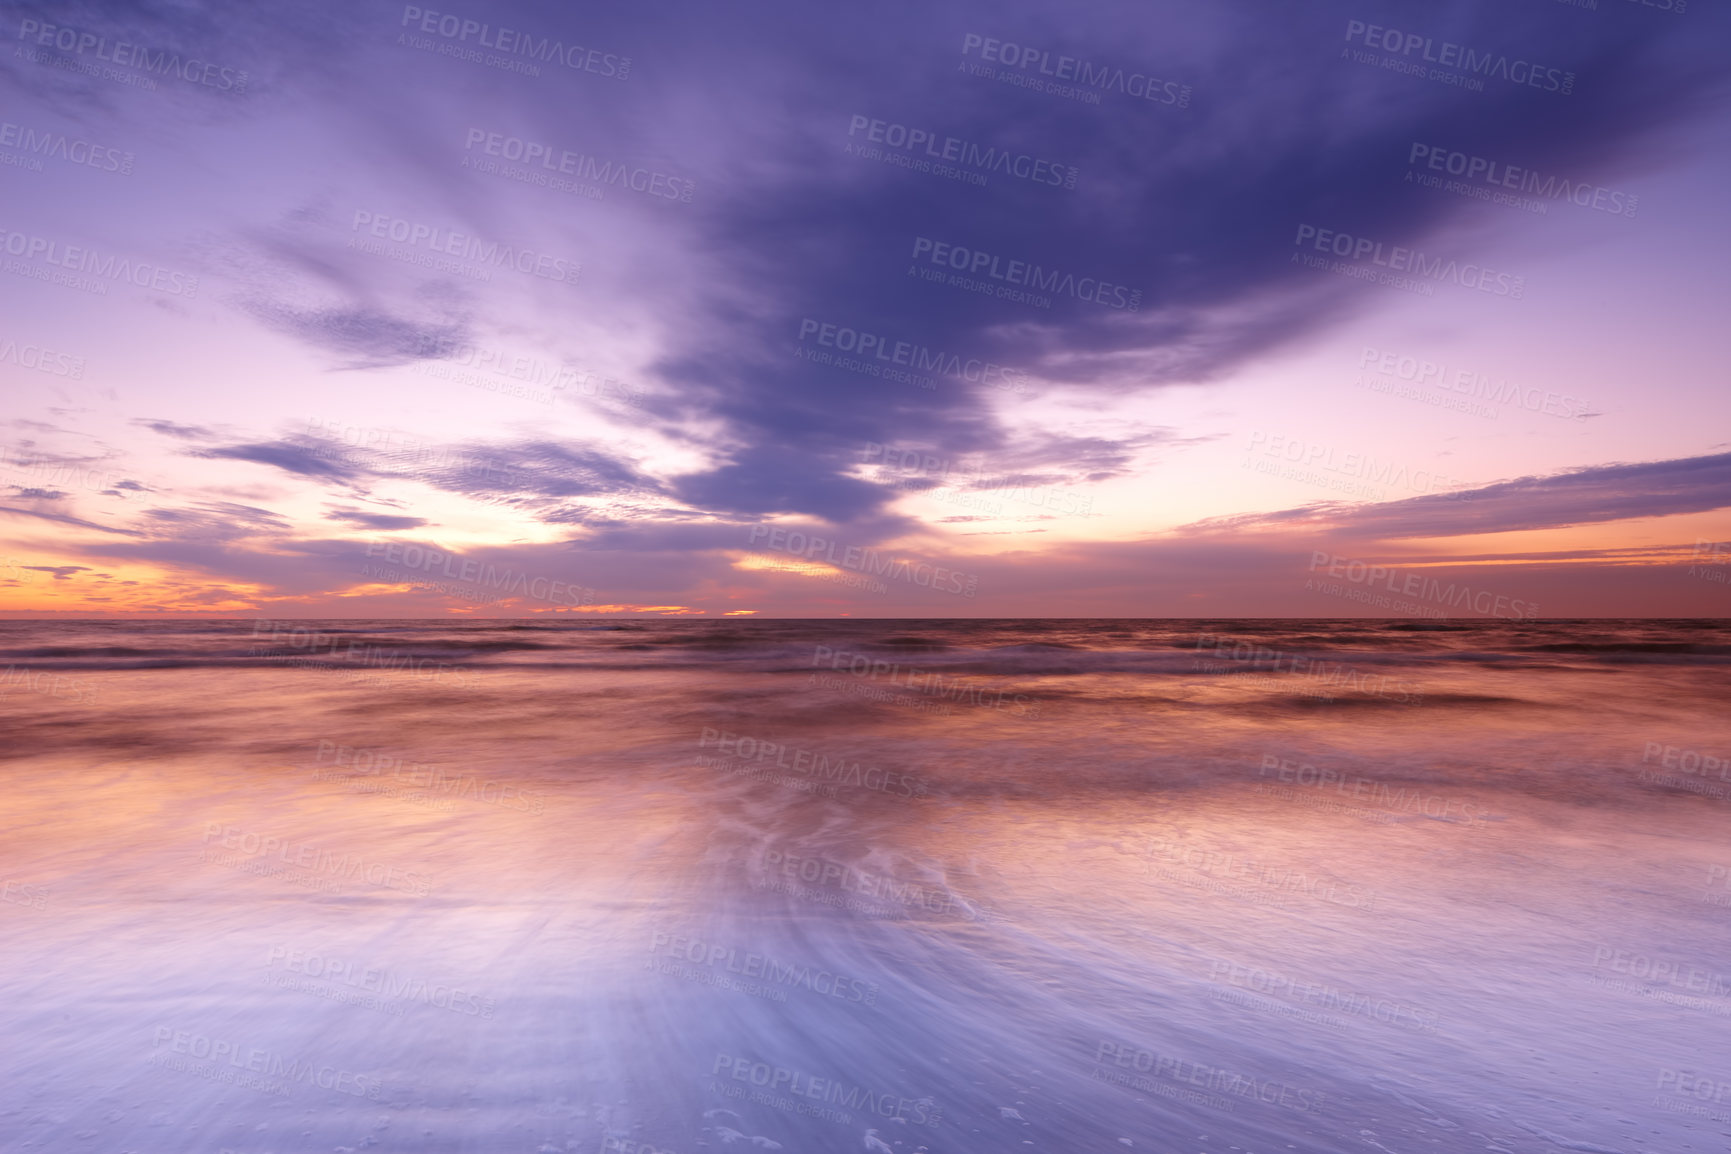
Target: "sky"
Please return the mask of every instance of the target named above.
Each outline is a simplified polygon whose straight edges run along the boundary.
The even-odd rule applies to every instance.
[[[440,617],[1709,617],[1731,610],[1731,410],[1725,193],[1731,182],[1723,10],[1682,0],[1030,4],[352,3],[160,3],[0,5],[0,612],[7,616]]]

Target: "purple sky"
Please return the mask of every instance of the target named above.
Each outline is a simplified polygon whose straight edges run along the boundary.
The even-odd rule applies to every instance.
[[[1724,189],[1731,185],[1722,11],[1609,1],[1353,2],[1011,5],[396,5],[23,4],[0,12],[0,396],[0,603],[11,615],[181,613],[298,617],[687,613],[783,616],[1723,616],[1731,605]]]

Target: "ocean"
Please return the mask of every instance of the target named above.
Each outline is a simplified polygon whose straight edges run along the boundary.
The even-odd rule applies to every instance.
[[[570,1151],[1183,1152],[1667,1153],[1731,1149],[1731,623],[1716,621],[673,620],[0,622],[0,822],[1,1149],[60,1151]]]

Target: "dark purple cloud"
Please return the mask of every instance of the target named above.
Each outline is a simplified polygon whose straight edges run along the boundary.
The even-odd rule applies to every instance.
[[[1140,387],[1208,379],[1357,310],[1365,298],[1359,286],[1290,265],[1294,233],[1303,222],[1435,251],[1459,251],[1458,227],[1472,201],[1420,192],[1399,180],[1416,141],[1581,179],[1631,162],[1658,132],[1685,115],[1719,79],[1680,27],[1608,12],[1589,22],[1576,13],[1488,4],[1382,14],[1351,4],[1283,7],[1102,6],[1063,15],[1020,6],[933,12],[873,7],[870,20],[823,12],[823,28],[784,9],[781,32],[744,45],[763,72],[723,99],[754,125],[752,163],[730,167],[715,205],[700,218],[710,295],[690,319],[687,347],[664,358],[661,374],[747,444],[714,470],[684,480],[679,491],[733,512],[800,511],[837,521],[866,514],[869,495],[837,481],[858,441],[920,437],[952,453],[1000,450],[1007,434],[979,411],[983,390],[940,378],[928,392],[794,360],[788,353],[806,319],[831,321],[893,340],[1018,367],[1047,379],[1084,384],[1130,375]],[[1188,110],[1118,100],[1092,106],[958,74],[965,34],[978,32],[1076,58],[1168,70],[1195,90]],[[1368,19],[1556,65],[1580,78],[1569,97],[1503,83],[1472,94],[1340,60],[1348,19]],[[989,191],[841,154],[856,113],[1073,163],[1080,175],[1074,192],[996,177]],[[1141,290],[1135,314],[1059,297],[1048,312],[909,277],[918,236],[966,247],[998,261],[1025,260]],[[682,57],[737,35],[716,17],[694,19],[667,49]]]
[[[1703,4],[1676,20],[1615,1],[1596,11],[1505,0],[1409,7],[1364,0],[1281,6],[1238,2],[827,6],[776,0],[744,10],[690,3],[579,9],[545,0],[486,5],[489,20],[631,55],[628,84],[560,71],[530,79],[398,47],[399,6],[146,3],[23,4],[15,12],[243,64],[257,77],[246,96],[198,104],[207,123],[268,125],[292,101],[313,136],[376,181],[381,206],[412,187],[452,226],[582,255],[593,264],[563,319],[584,320],[626,289],[653,303],[656,397],[641,408],[643,424],[713,460],[667,483],[650,476],[624,449],[551,431],[412,454],[365,452],[318,438],[159,420],[140,422],[204,459],[263,465],[359,502],[376,482],[407,479],[570,527],[598,552],[727,548],[757,518],[790,513],[837,525],[862,544],[910,527],[883,511],[901,489],[859,468],[864,444],[926,445],[939,455],[988,454],[991,484],[1075,484],[1126,475],[1140,455],[1180,441],[1145,429],[1026,438],[992,415],[1001,392],[958,366],[990,363],[1032,383],[1120,393],[1212,379],[1356,313],[1367,301],[1362,286],[1292,266],[1294,230],[1306,223],[1437,252],[1464,251],[1473,200],[1418,191],[1400,180],[1415,142],[1580,180],[1642,170],[1664,138],[1723,88],[1726,72],[1710,45],[1726,30],[1722,8]],[[468,282],[344,251],[347,210],[371,196],[332,179],[261,226],[230,226],[198,256],[242,284],[236,303],[257,324],[316,352],[330,368],[373,368],[429,359],[475,330],[529,324]],[[1506,482],[1460,500],[1426,497],[1369,507],[1312,506],[1206,526],[1324,528],[1387,537],[1502,531],[1721,507],[1723,468],[1661,461]],[[601,203],[548,197],[535,212],[514,212],[499,189],[460,169],[465,135],[478,126],[669,170],[696,184],[689,206],[618,194]],[[1370,20],[1567,70],[1577,77],[1569,95],[1504,82],[1473,93],[1341,59],[1351,20]],[[1155,73],[1189,90],[1183,108],[1108,91],[1094,104],[964,74],[970,34],[1127,71]],[[987,187],[845,153],[861,115],[1076,169],[1074,189],[992,172]],[[1122,286],[1141,295],[1135,311],[1057,295],[1046,310],[925,281],[917,237]],[[863,332],[958,365],[928,372],[930,388],[810,361],[813,322]],[[0,71],[91,110],[116,96],[92,78],[3,59]],[[146,531],[189,541],[226,512],[153,510]],[[422,527],[414,515],[351,509],[332,518],[378,529]],[[266,533],[278,515],[234,505],[241,531]],[[170,88],[164,118],[188,103]]]
[[[1227,533],[1270,528],[1335,532],[1379,539],[1431,538],[1545,529],[1622,520],[1704,512],[1731,507],[1731,453],[1663,461],[1586,467],[1547,476],[1530,476],[1450,494],[1436,494],[1373,504],[1318,503],[1300,508],[1211,519],[1186,527],[1186,532]]]
[[[169,420],[135,419],[132,423],[164,435],[184,440],[197,441],[215,439],[219,434],[212,430],[201,426],[179,424]]]
[[[327,481],[349,483],[366,475],[369,470],[345,454],[343,447],[335,443],[302,436],[298,436],[280,441],[225,446],[195,451],[190,455],[212,459],[228,459],[268,465],[299,476]]]
[[[298,307],[283,301],[253,298],[245,303],[248,311],[275,330],[343,356],[341,367],[353,369],[384,367],[410,363],[428,357],[428,350],[465,338],[465,331],[461,325],[423,322],[390,314],[382,309],[346,306]]]
[[[147,535],[137,530],[106,526],[87,520],[71,516],[7,506],[0,506],[0,513],[4,513],[47,521],[53,523],[95,530],[106,533],[135,537],[142,537]]]
[[[327,514],[326,520],[345,522],[362,528],[391,531],[418,528],[429,524],[426,520],[418,517],[370,513],[356,510],[345,510]]]

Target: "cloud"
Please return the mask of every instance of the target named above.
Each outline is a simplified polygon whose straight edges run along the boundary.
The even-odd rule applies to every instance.
[[[1724,24],[1712,5],[1678,22],[1620,5],[1603,14],[1486,0],[1388,14],[1419,34],[1533,56],[1581,78],[1569,97],[1498,82],[1477,94],[1341,59],[1352,4],[1151,6],[1111,0],[1070,11],[1020,0],[943,9],[903,2],[817,13],[803,0],[769,0],[750,17],[697,4],[648,29],[631,13],[505,0],[492,18],[543,35],[561,31],[641,57],[630,86],[579,75],[516,76],[396,44],[393,13],[272,1],[240,11],[176,2],[84,4],[77,19],[114,38],[258,65],[257,93],[293,94],[292,116],[258,98],[174,102],[175,113],[251,124],[270,150],[311,174],[304,185],[259,194],[265,224],[222,210],[187,263],[230,285],[253,340],[348,370],[399,366],[473,340],[558,357],[598,332],[628,378],[647,365],[651,396],[629,421],[678,448],[679,476],[550,415],[527,436],[463,436],[412,451],[154,418],[137,424],[241,478],[225,502],[138,511],[128,530],[21,508],[14,515],[137,538],[103,550],[257,584],[288,597],[357,583],[356,543],[325,538],[346,529],[269,510],[283,475],[321,499],[336,526],[436,537],[437,525],[367,491],[405,481],[569,530],[580,548],[519,546],[487,555],[574,569],[621,604],[689,603],[691,589],[743,586],[821,607],[836,590],[785,574],[740,574],[731,562],[762,518],[790,515],[849,545],[915,539],[919,523],[884,512],[910,485],[861,459],[868,442],[983,460],[982,473],[942,479],[972,490],[1098,482],[1130,475],[1152,455],[1197,442],[1170,429],[1057,422],[1051,415],[1223,375],[1383,303],[1374,289],[1292,265],[1294,229],[1304,222],[1440,254],[1481,255],[1486,206],[1400,182],[1413,143],[1429,142],[1574,181],[1640,170],[1721,80],[1708,33]],[[1553,527],[1724,507],[1722,457],[1520,477],[1463,494],[1366,505],[1326,504],[1218,519],[1124,547],[1049,544],[979,561],[985,589],[1021,590],[1056,611],[1080,588],[1138,605],[1145,589],[1238,587],[1220,573],[1286,556],[1322,533],[1385,541]],[[617,187],[593,203],[462,169],[464,129],[476,123],[695,178],[694,204],[659,204]],[[493,282],[443,275],[413,245],[388,260],[346,248],[355,207],[583,258],[578,294],[498,268]],[[1193,89],[1183,109],[1109,92],[1095,105],[961,73],[963,36],[985,20],[996,38],[1112,68],[1153,70]],[[1077,169],[1073,190],[990,171],[988,188],[846,152],[859,116],[918,127],[978,148],[1032,154]],[[913,247],[918,237],[1141,292],[1134,312],[1054,292],[1050,310],[926,280]],[[848,327],[915,351],[931,387],[812,360],[808,321]],[[98,98],[102,82],[6,60],[23,84]],[[161,102],[121,99],[140,140],[157,139]],[[968,365],[1011,369],[1034,399],[996,387]],[[226,169],[250,174],[242,133],[215,135],[236,151]],[[334,175],[301,157],[348,156],[354,168]],[[186,234],[145,214],[143,233]]]
[[[807,512],[833,522],[848,522],[869,515],[886,501],[886,492],[882,487],[850,477],[837,475],[835,457],[793,451],[774,445],[738,450],[727,464],[682,478],[673,487],[677,497],[703,507],[735,514],[767,514],[790,511]]]
[[[219,434],[202,426],[186,425],[166,420],[148,419],[134,419],[132,423],[164,435],[178,439],[198,441],[215,439]]]
[[[1562,32],[1542,14],[1482,3],[1414,16],[1414,23],[1486,50],[1544,44],[1557,65],[1593,78],[1567,99],[1497,82],[1474,98],[1339,59],[1348,12],[1293,5],[1244,22],[1220,7],[1192,9],[1177,23],[1165,11],[1116,6],[1058,21],[1030,5],[993,9],[994,36],[1086,61],[1170,65],[1196,92],[1188,110],[1118,99],[1096,107],[958,75],[963,15],[938,19],[920,36],[891,16],[779,55],[764,76],[718,97],[734,121],[774,126],[752,140],[766,155],[700,219],[698,295],[657,369],[688,405],[723,422],[727,438],[745,446],[676,483],[677,493],[724,513],[802,512],[834,521],[872,515],[890,495],[847,484],[856,445],[916,440],[950,453],[1006,451],[1014,432],[980,405],[991,390],[938,374],[930,391],[794,357],[806,321],[834,324],[926,350],[1018,368],[1035,380],[1120,393],[1217,378],[1253,358],[1342,321],[1375,301],[1359,284],[1290,264],[1297,226],[1305,223],[1469,259],[1478,204],[1402,185],[1398,176],[1415,141],[1434,142],[1577,179],[1623,163],[1718,81],[1675,28],[1578,21]],[[844,153],[856,114],[911,126],[981,146],[1057,159],[1081,174],[1073,192],[993,173],[989,191]],[[1019,261],[1140,290],[1135,313],[1059,295],[1047,311],[925,280],[916,238],[957,246],[989,268]],[[686,33],[728,39],[734,32],[701,18]],[[779,103],[797,90],[797,112]]]
[[[344,354],[344,369],[377,368],[405,364],[428,357],[435,349],[466,338],[462,324],[418,321],[398,316],[380,308],[355,305],[332,305],[320,307],[301,307],[288,302],[252,296],[245,300],[244,307],[269,327],[327,351]]]
[[[361,527],[382,530],[399,530],[416,528],[430,524],[424,519],[418,517],[370,513],[356,510],[344,510],[327,514],[327,520],[342,521]]]
[[[876,481],[906,492],[948,488],[984,492],[1097,483],[1128,475],[1156,448],[1185,448],[1218,439],[1222,434],[1189,437],[1167,427],[1138,430],[1124,427],[1117,436],[1079,434],[1039,428],[1016,433],[997,451],[951,457],[941,455],[941,448],[917,440],[894,445],[867,445],[862,451],[864,464]]]
[[[270,535],[285,534],[293,528],[287,519],[272,511],[231,502],[211,502],[183,508],[157,508],[144,511],[143,520],[155,536],[185,541],[223,541]]]
[[[47,521],[54,523],[90,529],[105,533],[128,536],[141,537],[146,535],[138,531],[107,526],[75,517],[0,505],[0,512]]]
[[[1219,534],[1273,529],[1337,533],[1382,539],[1433,538],[1548,529],[1621,520],[1704,512],[1731,506],[1731,453],[1651,462],[1583,467],[1547,476],[1530,476],[1462,491],[1373,504],[1322,503],[1294,509],[1210,519],[1185,527],[1181,532]]]
[[[1559,20],[1490,0],[1411,14],[1412,29],[1515,56],[1542,44],[1547,62],[1582,77],[1569,97],[1493,80],[1481,94],[1420,82],[1341,58],[1350,6],[1289,5],[1244,19],[1229,7],[1103,4],[1058,18],[1044,4],[1008,3],[989,8],[996,38],[1113,69],[1155,71],[1193,90],[1182,108],[1110,91],[1095,105],[959,73],[963,40],[985,9],[933,12],[907,3],[813,17],[795,0],[773,0],[752,20],[692,6],[647,44],[628,14],[586,11],[585,35],[650,51],[657,63],[654,99],[592,82],[583,101],[549,101],[541,84],[500,84],[483,69],[406,50],[380,35],[373,15],[235,17],[199,33],[249,45],[285,21],[270,54],[284,70],[332,71],[349,44],[343,86],[322,115],[398,192],[403,208],[456,231],[580,249],[624,299],[651,302],[626,319],[657,334],[651,371],[662,387],[644,421],[705,451],[711,461],[661,487],[618,468],[524,464],[525,489],[496,478],[429,476],[429,483],[476,495],[555,498],[654,490],[720,515],[808,514],[836,524],[873,520],[896,492],[855,476],[859,445],[917,440],[944,452],[1018,456],[1016,421],[987,404],[1004,396],[974,373],[931,370],[932,389],[795,357],[807,321],[839,324],[948,363],[1011,367],[1032,382],[1121,395],[1211,379],[1356,314],[1376,299],[1360,284],[1292,265],[1294,231],[1303,222],[1441,254],[1473,256],[1479,204],[1406,186],[1397,178],[1414,142],[1434,142],[1577,180],[1632,163],[1721,80],[1682,21]],[[561,328],[517,315],[517,293],[343,250],[348,210],[313,197],[266,227],[228,237],[223,259],[248,286],[242,305],[264,325],[353,368],[404,364],[484,330],[527,329],[557,345]],[[660,205],[613,188],[594,217],[551,209],[558,197],[461,169],[463,131],[478,120],[604,157],[641,158],[700,179],[693,206]],[[1047,310],[913,276],[918,237],[983,253],[987,268],[1017,261],[1141,293],[1134,312],[1057,292]],[[1077,170],[1072,190],[985,165],[988,188],[849,153],[861,117],[920,128],[977,150],[1037,156]],[[1108,430],[1085,437],[1092,478],[1117,475],[1144,444]],[[498,17],[537,27],[560,19],[538,4],[506,4]],[[278,453],[279,467],[340,480],[338,467]],[[1056,460],[1002,466],[1030,481],[1064,473]],[[567,524],[592,515],[564,504],[540,512]],[[630,312],[611,298],[589,306],[603,319]]]
[[[413,453],[390,455],[389,475],[410,477],[446,491],[484,497],[568,497],[624,494],[659,491],[659,484],[619,458],[583,444],[539,439],[514,442],[461,444]]]
[[[243,460],[272,467],[312,481],[353,491],[368,483],[386,480],[411,481],[478,500],[511,504],[551,523],[584,523],[613,516],[566,503],[571,498],[627,498],[638,501],[661,494],[662,484],[622,459],[591,445],[538,438],[509,441],[432,445],[357,447],[300,434],[269,441],[213,447],[190,452],[195,458]],[[390,515],[354,514],[396,522],[395,526],[356,521],[380,528],[405,527],[411,518]]]
[[[192,456],[209,459],[232,459],[268,465],[299,476],[349,484],[367,475],[369,470],[334,443],[303,436],[295,436],[276,441],[225,446],[191,452]]]

